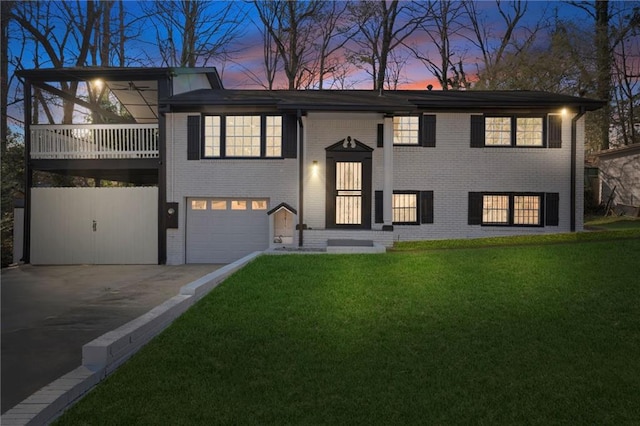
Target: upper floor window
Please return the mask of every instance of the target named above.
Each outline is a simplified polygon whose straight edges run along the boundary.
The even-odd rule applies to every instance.
[[[394,130],[393,137],[393,145],[419,145],[419,132],[420,128],[418,116],[397,116],[393,118],[393,126]]]
[[[485,117],[485,146],[533,146],[542,147],[544,144],[544,136],[543,117],[510,117]]]
[[[538,116],[527,115],[483,116],[472,116],[471,147],[561,147],[561,130],[562,122],[554,116],[550,116],[549,123],[552,133],[547,144],[547,117],[542,115]]]
[[[250,115],[243,116],[235,115],[227,116],[204,116],[204,158],[229,157],[249,158],[272,157],[278,158],[282,156],[282,116],[272,116]]]

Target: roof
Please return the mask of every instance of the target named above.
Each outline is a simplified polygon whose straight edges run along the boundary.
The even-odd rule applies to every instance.
[[[36,85],[46,88],[48,82],[76,82],[102,80],[108,88],[134,119],[136,123],[156,123],[158,119],[158,81],[167,80],[172,76],[191,74],[205,74],[212,88],[217,89],[223,89],[222,83],[215,67],[201,68],[184,68],[162,67],[138,68],[110,67],[75,67],[73,68],[58,68],[23,70],[18,71],[17,75]]]
[[[614,148],[597,152],[593,154],[595,156],[599,158],[620,157],[631,155],[635,155],[640,154],[640,142],[635,144],[627,145],[628,146]]]
[[[524,91],[436,91],[402,90],[380,92],[371,90],[301,90],[297,91],[279,90],[274,91],[258,90],[222,90],[202,89],[176,95],[160,101],[169,105],[175,110],[179,110],[199,106],[256,106],[272,107],[281,110],[328,111],[345,111],[406,112],[430,110],[435,111],[476,110],[480,111],[512,109],[543,110],[566,108],[573,110],[584,109],[591,112],[600,108],[606,103],[596,100],[546,92]]]

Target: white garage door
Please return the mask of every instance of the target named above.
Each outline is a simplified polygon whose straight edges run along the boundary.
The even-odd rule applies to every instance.
[[[265,250],[268,246],[268,232],[267,199],[225,199],[203,198],[189,198],[187,204],[187,236],[186,259],[187,263],[230,263],[252,252]]]
[[[31,234],[30,259],[32,264],[156,264],[158,260],[158,190],[154,187],[134,187],[130,188],[31,188]]]

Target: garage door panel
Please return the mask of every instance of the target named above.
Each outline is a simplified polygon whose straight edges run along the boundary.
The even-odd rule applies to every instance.
[[[265,250],[268,246],[268,217],[265,210],[251,210],[251,200],[246,200],[247,210],[234,210],[230,208],[232,199],[222,200],[218,199],[214,201],[226,201],[227,210],[211,210],[213,199],[207,199],[207,210],[193,210],[191,201],[186,204],[189,206],[187,218],[187,263],[230,263],[252,252]]]

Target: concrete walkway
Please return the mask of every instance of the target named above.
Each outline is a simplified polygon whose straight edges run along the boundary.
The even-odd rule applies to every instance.
[[[223,265],[190,265],[168,266],[161,265],[41,266],[25,265],[1,270],[1,412],[5,412],[44,386],[79,366],[82,361],[82,346],[96,338],[140,316],[178,293],[181,287],[217,269]]]

